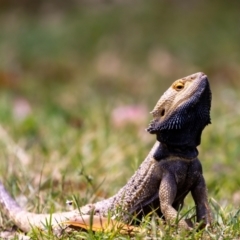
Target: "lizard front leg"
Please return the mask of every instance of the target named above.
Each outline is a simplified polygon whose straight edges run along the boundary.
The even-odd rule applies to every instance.
[[[176,224],[176,221],[178,217],[178,212],[174,209],[172,205],[175,199],[177,192],[177,185],[173,174],[169,173],[164,174],[162,179],[161,182],[159,191],[160,207],[163,214],[167,222],[168,222],[173,225]],[[178,223],[178,227],[189,230],[191,229],[191,227],[185,220],[181,219]]]
[[[211,215],[210,207],[209,207],[207,195],[207,190],[204,178],[202,174],[198,176],[200,177],[199,178],[196,185],[195,185],[191,191],[196,207],[197,218],[197,222],[201,223],[201,226],[204,227],[207,225],[210,225],[212,220]]]

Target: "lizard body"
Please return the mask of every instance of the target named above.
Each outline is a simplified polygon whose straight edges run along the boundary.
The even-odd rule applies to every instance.
[[[147,130],[152,134],[156,134],[157,140],[149,154],[125,186],[120,189],[115,195],[105,200],[84,206],[77,210],[63,213],[45,214],[37,214],[28,212],[20,208],[13,198],[12,199],[0,181],[0,206],[3,212],[21,229],[26,232],[30,230],[34,225],[43,229],[43,224],[47,221],[53,225],[67,221],[87,221],[91,212],[94,218],[98,216],[107,216],[109,212],[118,214],[120,208],[122,216],[122,220],[128,222],[130,215],[134,213],[141,214],[146,214],[152,211],[153,207],[158,208],[156,211],[159,215],[163,215],[167,222],[174,224],[178,215],[178,210],[182,207],[184,199],[190,191],[196,204],[197,222],[202,222],[204,226],[210,224],[211,220],[210,212],[207,199],[207,191],[205,181],[202,174],[202,167],[198,157],[198,152],[196,147],[200,144],[201,134],[205,126],[210,123],[211,92],[206,74],[201,73],[197,73],[175,81],[159,100],[152,112],[153,116],[153,120],[150,124]],[[192,227],[190,223],[182,219],[178,223],[179,226],[189,230]]]

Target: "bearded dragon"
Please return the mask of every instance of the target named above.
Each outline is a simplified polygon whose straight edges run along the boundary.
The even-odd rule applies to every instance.
[[[196,206],[196,221],[201,222],[203,226],[211,224],[211,216],[207,196],[207,190],[204,178],[202,172],[202,167],[198,157],[198,151],[196,147],[200,144],[202,131],[210,122],[211,92],[207,76],[203,73],[199,72],[175,81],[165,93],[161,97],[152,111],[153,119],[147,129],[148,132],[156,135],[157,140],[153,147],[138,169],[125,186],[120,189],[115,195],[107,199],[92,204],[88,204],[73,211],[48,214],[37,214],[29,212],[21,208],[11,196],[0,181],[0,210],[19,227],[22,231],[27,232],[33,227],[44,228],[44,223],[48,222],[54,226],[57,226],[62,223],[73,225],[77,223],[84,228],[89,227],[90,221],[90,217],[93,225],[92,229],[99,229],[104,228],[105,215],[106,217],[110,212],[112,217],[120,214],[121,222],[129,222],[131,215],[135,213],[139,216],[143,214],[147,214],[155,209],[159,216],[163,216],[167,223],[171,224],[175,224],[178,217],[178,212],[183,205],[184,199],[190,191]],[[191,222],[180,218],[178,222],[178,226],[185,229],[191,229],[193,226]]]

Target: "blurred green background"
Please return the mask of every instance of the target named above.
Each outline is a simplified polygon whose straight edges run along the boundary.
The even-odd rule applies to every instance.
[[[18,188],[25,193],[30,190],[24,185],[24,181],[30,183],[34,186],[41,185],[42,189],[53,186],[54,191],[70,188],[70,195],[74,192],[85,191],[81,197],[89,191],[86,183],[92,187],[92,194],[98,193],[96,198],[110,196],[125,183],[149,151],[155,139],[144,131],[151,119],[150,112],[159,98],[174,80],[201,70],[208,75],[213,93],[212,124],[203,131],[202,143],[199,148],[210,197],[216,198],[221,204],[240,205],[240,164],[240,112],[239,108],[240,100],[240,1],[180,1],[176,0],[164,1],[151,0],[147,1],[135,0],[126,1],[96,0],[81,1],[73,0],[33,1],[29,0],[19,1],[0,1],[0,123],[10,136],[31,158],[31,162],[24,167],[12,153],[6,150],[6,140],[1,135],[0,146],[2,163],[0,169],[2,178],[12,186],[12,182],[18,182]],[[19,180],[23,175],[25,180]]]

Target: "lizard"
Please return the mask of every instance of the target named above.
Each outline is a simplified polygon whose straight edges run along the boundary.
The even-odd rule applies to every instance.
[[[116,194],[109,198],[95,203],[88,204],[73,211],[48,214],[38,214],[29,212],[21,208],[18,204],[9,194],[2,183],[0,181],[0,207],[7,217],[13,221],[22,231],[26,232],[30,231],[32,227],[44,228],[43,224],[47,222],[55,226],[64,222],[70,225],[78,222],[84,228],[89,227],[90,222],[97,225],[95,229],[102,224],[102,220],[111,212],[111,216],[115,216],[121,212],[121,221],[128,223],[131,215],[135,213],[139,216],[147,214],[155,208],[158,216],[163,216],[167,223],[171,224],[177,224],[180,228],[187,229],[192,229],[193,225],[190,220],[181,219],[176,223],[178,216],[178,211],[182,208],[186,195],[191,192],[196,208],[196,221],[204,226],[211,224],[211,213],[208,201],[206,184],[203,176],[201,163],[198,158],[198,152],[197,147],[201,141],[201,135],[204,128],[211,123],[210,115],[211,101],[212,96],[208,79],[204,73],[199,72],[177,80],[169,88],[161,97],[152,111],[153,119],[146,130],[150,133],[156,135],[156,141],[153,147],[145,159],[140,165],[138,169],[125,185]]]

